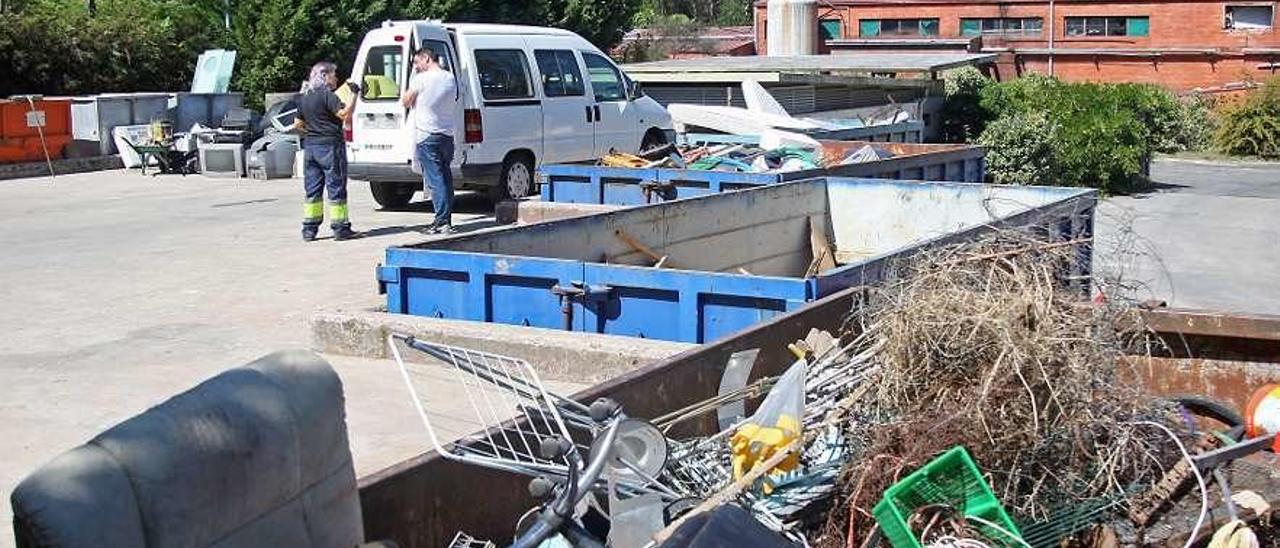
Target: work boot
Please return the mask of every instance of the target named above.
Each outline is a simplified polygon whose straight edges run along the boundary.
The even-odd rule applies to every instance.
[[[422,234],[429,235],[446,235],[453,234],[454,230],[451,224],[444,224],[436,225],[434,224],[420,230]]]
[[[333,228],[333,239],[336,241],[341,241],[355,239],[361,237],[362,234],[353,230],[348,226],[341,226]]]
[[[304,227],[302,230],[302,238],[304,242],[310,242],[314,241],[317,237],[318,228],[310,227]]]

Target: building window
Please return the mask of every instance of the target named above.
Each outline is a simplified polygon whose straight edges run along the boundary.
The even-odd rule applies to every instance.
[[[1043,19],[1039,17],[1029,17],[1025,18],[962,18],[960,24],[961,36],[994,35],[1027,36],[1041,34],[1043,26]]]
[[[1224,29],[1231,30],[1270,30],[1273,26],[1274,8],[1270,5],[1228,5],[1225,9]]]
[[[1149,17],[1065,17],[1065,35],[1071,37],[1144,37],[1149,35]]]
[[[938,35],[938,18],[928,18],[926,19],[862,19],[859,23],[859,37],[873,37],[934,36]]]
[[[843,24],[841,19],[821,19],[819,28],[822,41],[837,40],[843,38]]]

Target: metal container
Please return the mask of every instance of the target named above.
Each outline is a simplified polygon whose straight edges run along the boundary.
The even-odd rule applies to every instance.
[[[378,276],[390,312],[612,334],[695,343],[711,341],[785,313],[847,287],[878,282],[886,265],[930,246],[975,238],[993,226],[1042,226],[1057,238],[1067,239],[1091,235],[1096,194],[1094,190],[834,178],[822,178],[773,185],[482,233],[458,236],[411,246],[389,248]],[[811,231],[828,241],[837,266],[815,274]],[[1090,256],[1083,251],[1075,270],[1082,275],[1090,271]]]
[[[157,119],[168,119],[168,108],[170,93],[129,93],[127,94],[103,94],[73,98],[71,107],[73,136],[78,150],[99,155],[110,155],[119,152],[112,138],[112,131],[115,127],[148,124]]]
[[[65,149],[71,140],[70,102],[64,99],[36,99],[31,102],[24,100],[0,100],[0,164],[35,162],[44,162],[46,158],[55,159],[62,157]]]
[[[243,106],[243,96],[239,93],[205,94],[195,93],[176,93],[169,103],[175,125],[175,131],[182,132],[189,132],[193,125],[198,123],[206,127],[219,128],[229,109]]]
[[[402,546],[445,546],[458,531],[501,542],[512,537],[515,521],[536,503],[527,493],[528,478],[459,463],[427,450],[423,441],[423,453],[359,479],[360,500],[366,538],[391,540]],[[1159,394],[1204,394],[1243,409],[1254,387],[1280,379],[1280,316],[1256,316],[1180,310],[1140,311],[1152,331],[1180,354],[1172,357],[1139,358],[1140,383]],[[753,377],[779,374],[795,360],[785,344],[805,337],[810,328],[837,332],[862,293],[852,287],[792,313],[596,385],[573,396],[583,403],[605,396],[620,402],[630,417],[653,418],[717,395],[729,356],[741,350],[759,349],[753,368]],[[708,435],[718,431],[714,412],[701,421],[691,421],[680,435]],[[511,494],[495,498],[491,493]]]
[[[865,145],[872,145],[890,150],[895,156],[884,160],[781,173],[750,173],[660,168],[617,168],[571,164],[545,165],[540,168],[541,200],[547,202],[622,205],[641,205],[822,176],[885,178],[890,179],[965,182],[983,182],[985,177],[985,151],[980,147],[964,145],[897,143],[854,141],[819,141],[834,154],[855,150]],[[751,142],[731,136],[715,136],[714,143]]]

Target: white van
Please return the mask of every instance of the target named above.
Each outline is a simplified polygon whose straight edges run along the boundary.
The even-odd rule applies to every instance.
[[[428,47],[440,54],[441,64],[456,76],[460,95],[454,164],[455,184],[460,188],[485,188],[495,200],[536,193],[535,169],[540,164],[595,160],[611,150],[632,153],[675,140],[671,117],[661,105],[645,95],[606,55],[582,37],[566,30],[536,27],[481,24],[446,24],[436,21],[386,22],[364,36],[351,77],[361,88],[346,132],[350,178],[370,181],[374,199],[385,208],[403,207],[422,186],[422,177],[412,171],[412,121],[398,101],[412,71],[411,52],[418,47]]]

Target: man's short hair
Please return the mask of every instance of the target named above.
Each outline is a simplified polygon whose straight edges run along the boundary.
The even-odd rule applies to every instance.
[[[416,57],[422,56],[434,63],[439,63],[439,57],[438,53],[431,49],[426,47],[422,47],[415,52],[414,55]]]

